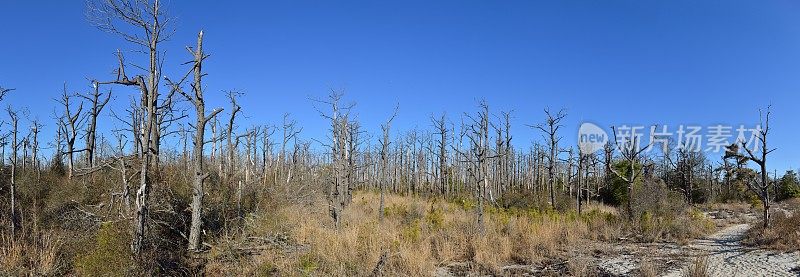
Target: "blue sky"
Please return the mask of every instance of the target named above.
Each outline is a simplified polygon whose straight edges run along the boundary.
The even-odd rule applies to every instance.
[[[181,74],[189,57],[183,47],[193,44],[198,30],[205,30],[205,50],[212,55],[205,66],[209,107],[228,107],[221,90],[238,89],[246,93],[242,102],[245,117],[240,125],[278,123],[287,111],[304,127],[302,138],[323,138],[326,126],[307,98],[324,96],[331,88],[345,91],[347,99],[354,101],[363,126],[375,134],[381,121],[388,117],[396,102],[401,108],[393,129],[402,132],[414,127],[430,128],[428,116],[446,111],[455,122],[462,112],[475,112],[478,99],[486,99],[493,111],[514,110],[514,144],[526,147],[540,135],[524,125],[541,122],[543,107],[566,108],[569,114],[564,131],[565,142],[574,143],[579,123],[585,120],[604,126],[624,124],[752,125],[758,122],[758,108],[773,104],[772,146],[779,148],[771,159],[779,170],[799,167],[800,148],[796,146],[800,71],[800,3],[791,1],[344,1],[244,1],[167,1],[169,12],[177,18],[174,37],[162,46],[167,52],[164,70],[169,77]],[[0,18],[0,86],[18,89],[2,103],[29,109],[31,116],[46,120],[45,136],[52,137],[55,125],[50,119],[64,81],[72,91],[88,90],[87,78],[110,79],[115,65],[114,50],[137,50],[120,38],[95,29],[85,19],[83,1],[3,1],[0,6],[4,16]],[[135,92],[117,87],[111,109],[120,111]],[[117,124],[106,111],[105,130]]]

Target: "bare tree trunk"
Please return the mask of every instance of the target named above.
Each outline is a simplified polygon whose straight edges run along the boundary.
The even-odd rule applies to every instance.
[[[380,195],[379,212],[379,221],[382,222],[384,217],[385,199],[385,187],[388,182],[388,166],[389,168],[388,159],[388,154],[390,143],[390,132],[391,124],[397,113],[397,106],[393,114],[386,123],[381,126],[383,137],[381,141],[381,152],[380,150],[381,165]]]
[[[102,99],[103,93],[100,93],[99,87],[100,87],[97,81],[92,81],[92,85],[94,90],[93,94],[89,95],[79,95],[90,102],[92,106],[89,116],[89,121],[85,137],[86,141],[86,161],[88,166],[93,167],[95,166],[96,145],[97,119],[100,113],[110,99],[111,93],[110,91],[106,94],[104,99]]]
[[[202,219],[202,204],[204,193],[204,182],[209,176],[204,167],[204,162],[203,153],[205,141],[205,128],[210,119],[213,118],[223,110],[220,108],[216,109],[207,116],[205,112],[205,103],[202,80],[203,75],[202,68],[202,64],[206,56],[203,51],[203,32],[200,30],[197,40],[197,46],[193,52],[194,64],[190,72],[194,74],[194,83],[191,85],[193,94],[187,93],[180,87],[182,80],[176,84],[167,79],[173,89],[178,92],[194,105],[196,113],[195,133],[193,143],[192,159],[194,172],[192,201],[191,206],[192,213],[189,236],[188,250],[193,251],[199,250],[201,243],[200,239]]]
[[[32,150],[32,165],[34,169],[37,176],[37,182],[39,182],[41,175],[40,166],[40,162],[38,156],[39,147],[38,136],[40,131],[43,126],[37,121],[39,120],[34,120],[31,124],[32,131],[31,132],[33,141],[31,146]]]
[[[557,134],[558,130],[562,127],[561,122],[566,116],[566,112],[562,109],[556,115],[551,114],[550,109],[545,109],[545,113],[547,117],[545,124],[540,124],[533,127],[543,132],[548,139],[549,145],[549,154],[547,167],[548,177],[548,187],[550,198],[551,206],[554,210],[556,208],[555,191],[554,187],[555,185],[555,178],[556,156],[559,150],[558,148],[558,144],[561,139]]]
[[[18,121],[18,117],[16,111],[13,111],[10,106],[7,109],[11,121],[12,129],[12,138],[11,147],[12,151],[11,164],[10,189],[10,200],[11,210],[10,214],[11,218],[11,232],[12,238],[16,239],[18,229],[20,229],[19,215],[18,215],[16,207],[16,178],[17,156],[17,151]]]
[[[231,103],[231,113],[227,127],[226,137],[227,141],[226,173],[226,180],[230,181],[233,175],[235,155],[236,151],[236,147],[234,145],[233,129],[234,127],[236,114],[241,110],[241,106],[238,105],[236,97],[240,95],[238,92],[230,91],[228,93],[228,97]]]
[[[341,224],[343,210],[347,205],[351,199],[350,190],[352,184],[348,183],[352,180],[350,174],[353,170],[350,168],[351,142],[353,127],[349,126],[354,123],[349,118],[353,104],[342,107],[340,104],[342,94],[335,92],[331,92],[327,100],[316,100],[316,102],[330,106],[331,110],[330,114],[326,114],[320,111],[320,114],[331,122],[331,143],[325,146],[330,149],[332,174],[327,191],[327,198],[329,206],[329,212],[337,229]]]
[[[769,105],[765,110],[759,110],[760,120],[764,128],[758,130],[757,135],[759,152],[757,153],[747,147],[747,141],[741,141],[741,148],[744,149],[744,154],[739,154],[739,145],[735,144],[727,147],[726,151],[725,158],[733,157],[737,158],[737,165],[740,167],[749,161],[752,161],[758,165],[760,170],[759,174],[760,178],[760,182],[754,178],[746,182],[748,189],[755,193],[759,197],[762,202],[763,210],[763,228],[769,228],[770,222],[770,215],[769,210],[771,206],[771,197],[769,192],[770,184],[768,177],[768,173],[766,165],[768,155],[776,149],[768,149],[767,141],[770,127],[769,126],[771,113]]]
[[[439,135],[438,146],[438,179],[437,179],[440,192],[443,196],[447,197],[447,178],[448,174],[447,169],[447,149],[446,151],[448,136],[448,130],[446,124],[446,117],[444,112],[439,119],[431,118],[431,119],[436,130],[436,135]]]
[[[65,83],[62,96],[59,102],[64,106],[64,113],[60,120],[60,124],[65,131],[67,151],[66,154],[68,158],[68,178],[71,179],[74,173],[74,153],[83,151],[75,149],[75,142],[77,138],[79,125],[82,125],[83,120],[81,117],[81,112],[83,108],[83,104],[81,101],[78,108],[73,114],[71,107],[70,101],[71,95],[68,94],[66,85]]]
[[[148,66],[146,70],[146,77],[139,75],[130,80],[125,72],[125,62],[122,54],[118,51],[119,66],[116,75],[116,80],[107,83],[137,87],[141,93],[141,134],[139,134],[141,146],[141,160],[140,182],[136,197],[136,215],[134,221],[134,234],[131,246],[132,252],[138,256],[141,252],[145,238],[150,180],[148,167],[158,153],[158,139],[153,136],[158,136],[157,125],[157,109],[159,94],[158,90],[161,73],[160,67],[162,59],[159,55],[158,44],[169,38],[168,27],[170,20],[161,8],[160,0],[137,2],[133,3],[128,0],[101,0],[88,2],[89,10],[88,15],[93,24],[102,30],[121,36],[129,42],[147,49],[149,55]],[[124,33],[124,29],[134,27],[140,34]],[[118,26],[118,24],[126,24],[131,26]]]

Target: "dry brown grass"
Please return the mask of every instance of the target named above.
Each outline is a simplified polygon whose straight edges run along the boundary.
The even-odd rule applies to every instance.
[[[0,235],[0,275],[6,275],[15,276],[19,275],[44,276],[50,276],[55,275],[62,270],[64,265],[59,254],[62,243],[61,239],[50,233],[43,233],[35,232],[30,234],[14,239],[9,235],[5,234]]]
[[[793,251],[800,250],[800,214],[797,210],[790,216],[780,210],[771,214],[771,224],[770,228],[764,229],[761,223],[755,224],[745,235],[744,243],[753,246],[760,246],[772,249],[784,251]]]
[[[693,263],[689,265],[689,268],[687,273],[687,277],[704,277],[708,276],[708,272],[707,257],[703,256],[702,257],[698,257],[694,259]]]
[[[346,209],[344,221],[338,229],[333,227],[322,199],[310,206],[292,206],[276,211],[274,217],[253,219],[247,226],[242,237],[269,237],[284,231],[291,240],[292,247],[262,247],[257,255],[247,257],[241,256],[232,263],[222,245],[237,245],[236,239],[218,242],[218,248],[212,252],[210,262],[206,268],[210,274],[223,274],[240,273],[254,275],[332,275],[361,276],[370,274],[385,251],[387,258],[383,271],[391,275],[408,276],[432,275],[436,268],[456,262],[468,262],[477,270],[488,273],[497,273],[502,266],[513,264],[535,264],[565,255],[565,250],[584,240],[617,236],[620,229],[611,224],[616,218],[614,209],[596,204],[587,207],[587,212],[583,215],[500,210],[486,207],[485,234],[480,234],[476,225],[476,215],[470,203],[455,203],[412,197],[387,195],[385,217],[382,223],[378,221],[377,206],[379,196],[372,193],[357,193],[352,204]]]

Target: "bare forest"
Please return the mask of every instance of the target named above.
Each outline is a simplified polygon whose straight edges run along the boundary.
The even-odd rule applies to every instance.
[[[717,276],[734,267],[758,275],[798,274],[798,264],[800,189],[795,171],[777,172],[771,157],[780,150],[772,141],[773,107],[755,105],[743,112],[762,127],[750,141],[733,141],[717,156],[673,146],[680,143],[672,140],[658,146],[616,129],[596,152],[573,142],[576,126],[565,124],[571,110],[537,104],[538,120],[512,126],[516,111],[495,109],[488,101],[476,100],[471,111],[418,111],[402,105],[383,107],[384,115],[363,115],[357,101],[342,90],[319,91],[300,105],[312,107],[327,124],[325,137],[306,137],[303,123],[288,113],[278,118],[258,118],[259,124],[244,124],[250,94],[234,90],[220,92],[207,89],[208,82],[225,82],[208,73],[206,63],[212,59],[202,30],[178,30],[164,0],[93,0],[85,3],[87,22],[99,32],[111,33],[121,50],[108,49],[107,65],[83,83],[64,83],[62,89],[48,94],[50,101],[30,104],[53,106],[50,117],[32,117],[25,106],[7,104],[1,97],[26,93],[10,79],[0,87],[0,104],[5,105],[0,132],[0,276],[199,276],[639,276]],[[724,235],[750,255],[773,250],[766,262],[733,264],[699,242]],[[400,128],[394,123],[408,113],[430,114],[429,120],[413,128]],[[163,43],[184,44],[186,51],[164,58]],[[380,116],[380,126],[365,126],[359,119],[364,116]],[[192,32],[197,40],[173,41],[174,32]],[[514,133],[532,134],[534,141],[518,141]],[[225,94],[225,102],[206,101],[211,94]],[[181,75],[165,76],[163,67],[181,71]],[[104,123],[116,127],[108,133],[97,127]]]

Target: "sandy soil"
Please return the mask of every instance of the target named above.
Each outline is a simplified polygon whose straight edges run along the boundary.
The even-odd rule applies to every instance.
[[[737,224],[725,228],[706,238],[694,241],[686,251],[699,250],[701,255],[707,255],[707,272],[709,276],[800,276],[800,253],[785,253],[747,248],[742,245],[741,241],[746,231],[750,228],[750,224]],[[686,267],[666,273],[664,276],[685,276],[687,271]]]

